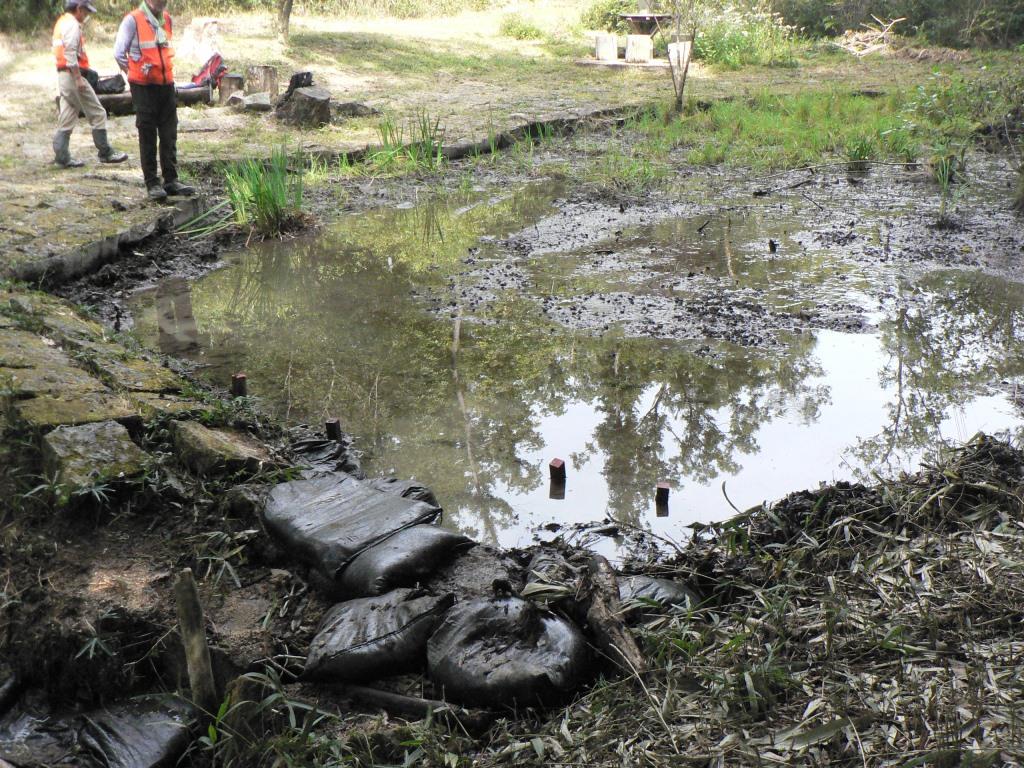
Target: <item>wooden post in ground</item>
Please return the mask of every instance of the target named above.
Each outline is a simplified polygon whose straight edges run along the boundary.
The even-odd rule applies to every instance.
[[[185,568],[179,574],[174,586],[174,590],[180,631],[184,648],[193,702],[207,714],[211,716],[217,712],[219,703],[205,631],[204,617],[196,583],[191,568]]]

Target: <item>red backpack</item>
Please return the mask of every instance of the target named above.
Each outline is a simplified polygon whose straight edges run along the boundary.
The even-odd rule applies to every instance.
[[[214,53],[192,79],[192,83],[200,87],[204,87],[208,85],[212,87],[219,87],[219,83],[228,70],[226,66],[223,62],[222,56],[218,53]]]

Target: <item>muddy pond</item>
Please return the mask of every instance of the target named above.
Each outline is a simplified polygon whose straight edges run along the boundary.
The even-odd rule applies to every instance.
[[[202,377],[225,387],[233,372],[245,371],[251,393],[288,422],[320,423],[335,416],[355,438],[367,472],[417,479],[432,487],[444,507],[446,524],[482,541],[506,546],[527,545],[540,530],[606,518],[680,540],[690,523],[720,520],[752,505],[826,482],[911,470],[943,441],[960,442],[980,430],[1023,432],[1017,388],[1024,380],[1016,329],[1024,320],[1024,285],[1014,280],[1024,242],[998,198],[1005,168],[993,159],[970,190],[955,230],[935,229],[933,191],[917,178],[822,176],[772,194],[735,191],[723,199],[641,203],[589,197],[560,181],[466,190],[336,218],[312,236],[251,246],[228,256],[224,267],[194,282],[172,279],[139,294],[132,309],[138,334],[162,351],[197,362]],[[548,463],[563,458],[569,475],[564,488],[550,485]],[[672,486],[667,509],[654,503],[658,482]]]

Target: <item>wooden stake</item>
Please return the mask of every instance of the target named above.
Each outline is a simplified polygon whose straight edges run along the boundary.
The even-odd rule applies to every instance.
[[[247,378],[245,373],[237,373],[232,375],[230,392],[233,397],[243,397],[247,396]]]
[[[174,586],[179,626],[185,653],[190,684],[194,703],[210,716],[217,712],[219,703],[205,631],[203,613],[195,580],[191,568],[185,568],[179,574]]]
[[[550,476],[551,481],[556,481],[564,483],[566,479],[566,475],[565,462],[559,458],[551,459],[549,466]]]
[[[339,442],[342,440],[342,433],[340,421],[339,419],[330,419],[325,422],[325,430],[327,438],[334,441]]]
[[[668,504],[670,489],[670,484],[666,482],[659,482],[656,487],[656,504],[662,505],[666,505]]]

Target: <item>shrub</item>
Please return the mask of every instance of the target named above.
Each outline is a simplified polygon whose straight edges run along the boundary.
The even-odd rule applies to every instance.
[[[785,23],[780,15],[762,9],[760,4],[750,7],[743,3],[729,4],[714,12],[707,13],[702,21],[698,22],[698,33],[694,45],[694,57],[707,62],[733,68],[751,64],[776,65],[793,63],[792,48],[795,29]]]
[[[636,12],[636,0],[596,0],[581,16],[581,22],[584,28],[626,34],[629,30],[628,25],[618,14]]]
[[[517,13],[511,13],[503,16],[499,30],[501,35],[518,40],[535,40],[543,37],[543,33],[541,29]]]
[[[771,9],[782,15],[787,22],[813,35],[837,34],[847,29],[858,29],[863,22],[872,22],[871,15],[889,19],[906,18],[896,30],[907,34],[917,34],[929,42],[947,45],[985,44],[1007,46],[1024,39],[1024,5],[1018,0],[872,0],[771,0]]]

